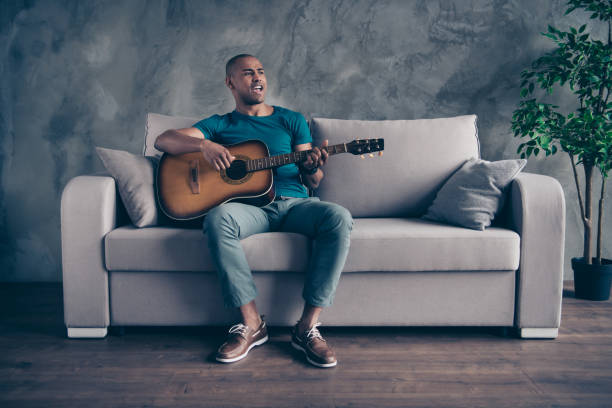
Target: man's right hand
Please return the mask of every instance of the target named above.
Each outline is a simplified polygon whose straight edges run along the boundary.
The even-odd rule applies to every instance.
[[[211,141],[205,138],[200,144],[200,150],[207,161],[218,171],[226,169],[230,167],[231,163],[236,157],[232,156],[228,149],[222,145]]]
[[[219,171],[230,167],[231,163],[235,158],[231,154],[228,149],[221,145],[204,138],[202,131],[194,127],[189,128],[175,129],[168,129],[157,137],[155,143],[155,148],[164,152],[175,155],[200,151],[206,161]]]

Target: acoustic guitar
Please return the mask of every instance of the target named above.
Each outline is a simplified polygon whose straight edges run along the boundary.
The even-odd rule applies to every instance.
[[[158,201],[163,212],[170,218],[176,220],[189,220],[201,217],[217,205],[231,201],[236,201],[259,206],[267,205],[275,199],[273,183],[273,168],[293,163],[299,163],[307,160],[309,150],[271,156],[266,145],[259,140],[250,140],[226,147],[235,158],[228,169],[218,171],[204,159],[200,152],[189,153],[178,155],[163,154],[158,167],[157,178],[157,189]],[[381,155],[384,148],[384,139],[363,139],[325,147],[329,154],[350,153],[363,156],[378,151]]]

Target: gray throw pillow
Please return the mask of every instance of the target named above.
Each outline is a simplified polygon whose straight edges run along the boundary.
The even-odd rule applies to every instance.
[[[145,227],[157,225],[159,216],[156,202],[155,177],[157,159],[133,154],[125,151],[96,147],[97,153],[107,170],[116,181],[122,201],[133,224],[138,227]]]
[[[423,218],[430,220],[439,221],[478,230],[483,230],[490,225],[495,216],[503,206],[505,189],[526,164],[526,160],[521,159],[490,162],[485,160],[477,159],[470,159],[463,164],[449,179],[442,187]]]

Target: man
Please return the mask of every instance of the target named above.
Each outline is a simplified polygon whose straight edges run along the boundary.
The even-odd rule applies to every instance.
[[[230,363],[246,357],[250,349],[266,342],[268,338],[266,325],[255,306],[256,290],[240,241],[250,235],[268,231],[284,231],[301,233],[312,239],[315,243],[302,294],[305,302],[302,316],[292,330],[292,345],[306,354],[307,361],[318,367],[333,367],[338,363],[335,355],[318,330],[318,318],[323,308],[331,305],[337,284],[349,249],[352,218],[346,209],[334,203],[322,202],[317,198],[308,196],[305,186],[316,188],[324,176],[322,169],[328,157],[326,150],[312,146],[312,140],[306,121],[301,114],[276,106],[267,105],[264,101],[268,85],[262,63],[253,56],[241,53],[227,62],[225,82],[235,100],[236,107],[233,112],[223,115],[214,115],[198,122],[189,128],[166,131],[157,138],[155,145],[157,149],[173,154],[180,154],[201,151],[205,159],[219,171],[228,168],[235,157],[222,145],[233,144],[250,139],[259,139],[267,145],[271,155],[307,150],[312,150],[307,159],[299,165],[293,164],[278,167],[274,179],[276,200],[264,207],[231,202],[215,207],[205,216],[203,228],[208,235],[209,249],[221,283],[225,306],[239,308],[243,321],[230,328],[227,341],[218,349],[216,359],[221,362]],[[327,146],[326,140],[321,147]]]

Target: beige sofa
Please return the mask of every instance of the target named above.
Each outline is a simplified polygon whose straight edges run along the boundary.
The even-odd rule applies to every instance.
[[[508,189],[505,209],[489,229],[478,231],[420,219],[446,180],[469,157],[479,157],[479,141],[475,115],[448,118],[398,121],[362,121],[313,118],[309,124],[316,144],[327,138],[332,145],[358,138],[385,138],[385,156],[362,160],[348,154],[331,157],[326,167],[326,177],[316,194],[322,199],[339,203],[350,210],[354,218],[351,247],[333,305],[322,314],[322,320],[329,326],[496,326],[516,328],[521,337],[556,338],[560,323],[565,216],[564,195],[558,182],[551,177],[521,172]],[[63,274],[65,322],[69,337],[105,337],[109,326],[166,325],[208,325],[231,324],[236,318],[235,311],[225,309],[202,229],[167,226],[135,228],[125,216],[113,177],[105,175],[83,175],[70,180],[63,193],[61,207]],[[273,232],[252,236],[242,241],[259,293],[258,306],[270,325],[293,325],[302,308],[301,287],[311,245],[307,238],[299,234]],[[150,114],[148,118],[144,154],[160,155],[153,147],[154,138],[165,129],[191,126],[199,119]]]

